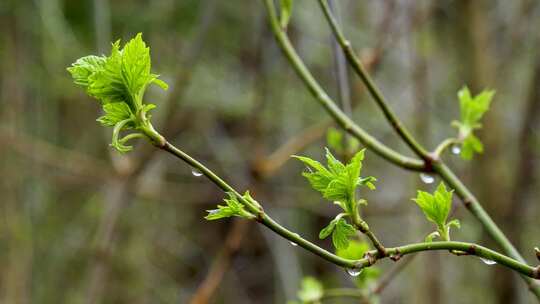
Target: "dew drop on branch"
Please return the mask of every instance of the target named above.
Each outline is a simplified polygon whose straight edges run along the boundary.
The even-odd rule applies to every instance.
[[[347,272],[350,276],[356,277],[360,275],[363,270],[362,268],[349,268],[348,267]]]
[[[451,148],[451,150],[452,154],[457,155],[459,155],[461,152],[461,147],[458,145],[453,145]]]
[[[489,265],[493,265],[498,264],[495,261],[483,258],[480,258],[480,259],[484,264]]]
[[[425,173],[421,173],[420,176],[421,180],[426,184],[430,184],[434,182],[435,180],[435,178],[431,175]]]
[[[192,169],[192,171],[191,171],[193,176],[198,177],[202,176],[203,175],[200,171],[196,169]]]

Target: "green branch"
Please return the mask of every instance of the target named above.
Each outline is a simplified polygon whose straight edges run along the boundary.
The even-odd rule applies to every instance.
[[[275,11],[275,7],[273,1],[269,0],[264,0],[270,19],[270,24],[281,48],[300,78],[304,81],[310,92],[314,97],[326,110],[342,128],[358,139],[364,145],[385,159],[399,166],[410,170],[419,171],[425,171],[426,169],[423,161],[413,158],[405,156],[388,147],[370,135],[351,120],[333,101],[315,79],[304,64],[296,52],[286,34],[281,27]]]
[[[299,235],[289,230],[282,226],[266,214],[261,207],[258,207],[249,202],[232,187],[212,171],[195,159],[166,141],[163,145],[158,147],[168,152],[181,159],[200,172],[225,192],[233,193],[244,206],[252,213],[256,215],[256,220],[281,236],[328,261],[339,266],[350,268],[355,266],[355,261],[342,258],[322,248],[303,238]]]
[[[415,159],[405,158],[413,162],[413,166],[404,166],[401,161],[405,157],[378,142],[368,141],[371,145],[366,144],[366,138],[372,138],[346,116],[327,95],[313,77],[296,52],[286,34],[278,25],[274,5],[271,0],[264,0],[272,30],[280,47],[294,69],[314,96],[337,122],[346,130],[356,137],[369,148],[396,165],[406,168],[419,171],[435,171],[451,187],[455,189],[458,195],[468,209],[479,221],[494,240],[502,247],[505,252],[518,261],[524,262],[523,258],[483,208],[475,197],[461,181],[440,159],[434,158],[432,153],[428,152],[416,142],[394,114],[361,64],[348,41],[344,36],[338,25],[335,21],[324,0],[318,0],[329,23],[349,62],[362,79],[377,103],[394,129],[411,148],[424,161],[419,161]],[[540,285],[529,279],[525,278],[530,290],[540,299]],[[361,129],[361,133],[352,131]]]
[[[438,145],[435,149],[433,153],[433,157],[436,159],[440,159],[440,158],[444,152],[446,150],[456,144],[460,142],[459,141],[457,138],[447,138]]]
[[[166,151],[181,159],[200,172],[225,192],[234,193],[242,204],[252,213],[256,215],[255,220],[264,225],[284,238],[336,265],[348,268],[360,268],[369,267],[379,260],[387,258],[397,259],[402,256],[418,252],[425,251],[439,250],[460,251],[490,260],[514,270],[526,276],[540,280],[540,267],[533,267],[487,248],[473,243],[457,242],[450,241],[446,242],[436,242],[411,244],[392,248],[385,248],[385,255],[381,254],[378,250],[374,250],[367,253],[365,258],[357,260],[344,259],[316,245],[282,226],[265,213],[261,206],[256,206],[252,203],[248,201],[231,186],[212,171],[201,163],[165,140],[163,145],[156,146]]]
[[[413,137],[398,118],[389,107],[383,95],[363,66],[361,62],[355,53],[349,41],[345,37],[331,11],[326,0],[319,0],[319,3],[327,20],[330,25],[336,39],[353,69],[356,72],[363,82],[371,95],[383,112],[388,121],[389,121],[394,129],[403,139],[410,148],[419,156],[426,160],[430,161],[430,155]]]

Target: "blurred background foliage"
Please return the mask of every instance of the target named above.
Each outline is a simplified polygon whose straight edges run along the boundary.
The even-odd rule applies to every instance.
[[[73,84],[65,68],[76,59],[87,54],[108,53],[112,40],[129,38],[141,31],[151,47],[153,69],[172,85],[167,93],[152,88],[145,99],[158,105],[154,120],[175,144],[208,164],[240,189],[249,189],[272,216],[304,237],[317,241],[318,232],[337,212],[336,207],[322,200],[300,175],[304,167],[287,156],[300,153],[321,160],[327,129],[332,123],[287,64],[270,33],[261,1],[178,0],[1,0],[0,5],[0,169],[0,303],[281,303],[295,299],[303,276],[314,276],[328,288],[356,286],[353,279],[343,270],[320,259],[250,222],[230,220],[207,222],[202,217],[225,196],[212,184],[191,174],[189,167],[143,142],[132,153],[122,156],[108,147],[110,133],[95,122],[100,107]],[[337,7],[345,30],[400,117],[429,148],[455,132],[448,124],[458,116],[457,90],[467,84],[475,93],[487,87],[498,91],[480,136],[487,151],[470,162],[446,156],[528,261],[534,262],[533,246],[540,246],[538,162],[540,158],[539,122],[540,106],[539,2],[532,0],[510,1],[465,0],[423,1],[401,0],[369,1],[338,0]],[[477,259],[432,252],[394,262],[382,261],[368,278],[375,287],[386,274],[393,273],[391,281],[378,294],[381,303],[535,303],[516,274],[499,266],[486,266]],[[368,152],[363,173],[378,177],[377,190],[360,194],[370,202],[363,215],[385,244],[392,246],[421,240],[431,229],[411,200],[417,188],[432,191],[433,186],[422,184],[417,174],[400,170]],[[338,94],[330,33],[316,1],[295,0],[289,33],[307,64],[335,98]],[[408,154],[353,74],[349,73],[354,119],[383,142]],[[455,212],[463,227],[454,233],[454,239],[478,242],[497,249],[459,202],[455,202]],[[328,303],[357,303],[343,298]],[[317,242],[331,249],[329,240]]]

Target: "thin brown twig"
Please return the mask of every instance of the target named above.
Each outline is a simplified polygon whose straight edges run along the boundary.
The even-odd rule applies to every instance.
[[[196,292],[189,302],[191,304],[208,304],[211,297],[220,284],[227,270],[230,266],[231,260],[231,256],[235,254],[240,248],[243,239],[251,223],[251,222],[243,220],[235,220],[232,227],[228,233],[223,246],[214,258],[210,267],[208,273],[198,287]]]

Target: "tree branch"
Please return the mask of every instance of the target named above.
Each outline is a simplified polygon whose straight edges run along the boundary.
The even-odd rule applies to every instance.
[[[274,3],[270,0],[264,0],[271,26],[278,43],[293,67],[310,91],[336,121],[368,147],[391,162],[405,168],[421,171],[435,171],[451,187],[455,189],[458,195],[469,210],[481,223],[494,240],[501,246],[506,253],[520,262],[524,262],[523,258],[467,188],[443,162],[436,159],[415,141],[393,113],[372,81],[363,68],[351,47],[336,23],[326,6],[324,0],[319,0],[327,18],[335,34],[352,66],[366,84],[377,103],[393,127],[400,136],[423,161],[413,159],[416,164],[409,168],[399,161],[403,156],[378,142],[366,141],[364,140],[371,137],[347,117],[335,104],[318,84],[297,54],[286,34],[280,26],[276,14]],[[530,290],[540,299],[540,285],[529,279],[525,278]],[[363,131],[358,133],[353,130]]]
[[[403,155],[385,145],[370,135],[351,120],[333,101],[315,79],[301,60],[284,31],[282,29],[277,18],[273,1],[269,0],[264,0],[268,13],[271,27],[278,43],[298,75],[306,85],[310,92],[342,128],[360,140],[360,142],[373,151],[390,162],[407,169],[417,171],[425,171],[426,169],[423,161]]]
[[[391,248],[385,248],[385,254],[381,254],[378,250],[368,251],[363,259],[356,260],[344,259],[324,249],[305,239],[298,234],[291,231],[282,226],[265,213],[262,207],[257,207],[243,198],[234,188],[212,171],[201,163],[189,155],[166,141],[159,148],[172,154],[181,159],[200,172],[225,192],[233,193],[249,212],[256,215],[255,220],[291,242],[336,265],[348,268],[354,268],[359,269],[370,266],[379,260],[389,258],[396,260],[405,255],[423,251],[439,250],[458,251],[466,252],[469,255],[473,255],[494,261],[499,264],[505,266],[533,279],[540,279],[540,266],[536,267],[531,266],[482,246],[471,243],[449,241],[445,242],[417,243]]]
[[[376,85],[367,72],[359,59],[356,55],[349,41],[344,36],[339,26],[330,9],[326,0],[319,0],[319,3],[327,20],[331,27],[337,41],[341,47],[353,69],[362,80],[371,95],[383,112],[388,121],[389,121],[394,129],[411,149],[420,157],[428,161],[430,160],[430,155],[414,138],[399,119],[392,111],[380,90]]]

